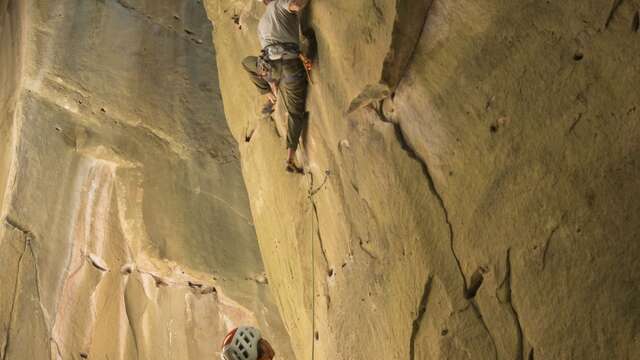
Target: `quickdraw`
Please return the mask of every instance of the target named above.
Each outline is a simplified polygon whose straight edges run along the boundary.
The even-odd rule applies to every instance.
[[[312,85],[314,84],[312,79],[311,76],[311,71],[313,67],[313,65],[312,61],[301,52],[299,54],[299,58],[302,62],[304,66],[307,77],[309,81]]]

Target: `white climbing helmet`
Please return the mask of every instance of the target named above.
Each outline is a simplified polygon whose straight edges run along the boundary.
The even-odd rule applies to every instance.
[[[258,356],[258,344],[261,338],[261,335],[259,330],[255,328],[246,326],[242,326],[231,331],[225,338],[223,342],[222,352],[221,356],[222,360],[257,360]]]

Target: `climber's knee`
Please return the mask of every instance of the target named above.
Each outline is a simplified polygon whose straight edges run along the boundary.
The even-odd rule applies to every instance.
[[[248,72],[252,73],[256,73],[257,71],[257,57],[255,56],[247,56],[241,62],[244,69]]]

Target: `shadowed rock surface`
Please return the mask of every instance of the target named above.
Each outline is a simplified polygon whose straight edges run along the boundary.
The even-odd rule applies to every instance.
[[[239,165],[237,145],[226,125],[217,80],[210,24],[201,2],[188,0],[108,1],[63,0],[47,1],[1,1],[0,6],[0,151],[0,195],[3,201],[0,228],[0,359],[212,359],[217,357],[221,341],[229,328],[248,323],[262,327],[285,357],[292,358],[289,341],[267,283]]]
[[[630,359],[640,357],[640,117],[638,1],[539,1],[311,0],[310,21],[318,42],[318,56],[308,104],[311,115],[300,159],[310,171],[306,176],[291,176],[283,171],[285,118],[281,110],[271,121],[258,118],[259,99],[240,66],[242,57],[259,52],[255,30],[264,5],[252,0],[205,0],[208,13],[216,25],[214,33],[222,93],[229,127],[240,144],[240,157],[265,266],[298,359],[330,359]]]

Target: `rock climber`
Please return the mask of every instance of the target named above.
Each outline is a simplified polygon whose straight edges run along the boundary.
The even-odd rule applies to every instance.
[[[242,326],[232,330],[224,339],[223,343],[221,356],[222,360],[273,360],[275,353],[268,341],[262,338],[259,330],[255,328],[246,326]]]
[[[279,92],[288,115],[287,140],[287,153],[286,168],[288,172],[303,173],[302,168],[296,165],[295,155],[306,117],[307,77],[311,62],[300,52],[300,26],[299,13],[305,6],[308,0],[257,0],[267,6],[266,10],[259,22],[258,29],[258,35],[262,48],[261,57],[249,56],[244,59],[242,64],[260,93],[267,96],[268,101],[262,110],[264,114],[272,114],[277,98]]]

